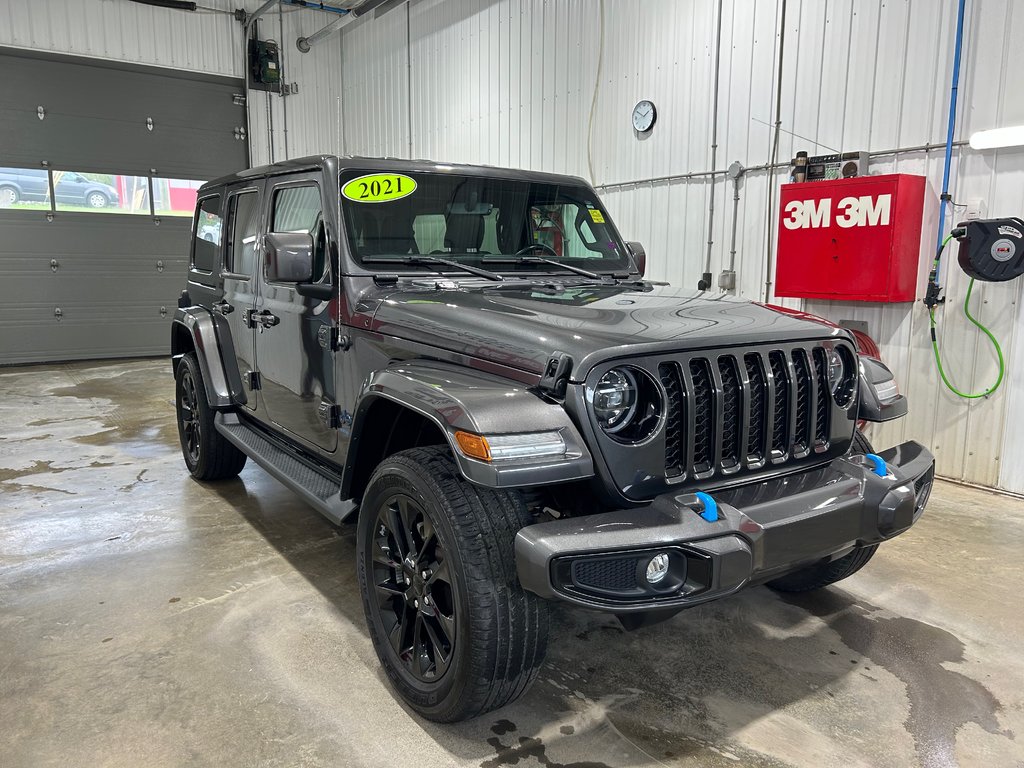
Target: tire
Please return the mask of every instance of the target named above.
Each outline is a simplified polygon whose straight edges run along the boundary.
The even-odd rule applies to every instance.
[[[802,569],[768,582],[767,586],[778,591],[794,593],[810,591],[822,588],[851,576],[865,566],[877,551],[878,543],[864,547],[859,547],[841,558]],[[873,449],[866,437],[858,429],[854,436],[852,451],[859,453],[873,453]]]
[[[391,456],[377,467],[363,496],[357,530],[358,578],[371,639],[385,672],[396,691],[411,708],[424,717],[440,723],[466,720],[509,703],[524,693],[536,677],[546,652],[548,628],[547,604],[519,586],[514,558],[514,536],[531,519],[519,494],[479,488],[462,479],[446,447],[411,448]]]
[[[106,208],[110,202],[107,196],[101,192],[91,192],[86,197],[87,204],[92,208]]]
[[[20,201],[20,197],[18,191],[15,187],[8,186],[0,187],[0,208],[10,207]]]
[[[237,476],[246,463],[247,456],[220,434],[214,426],[214,413],[207,401],[203,377],[195,353],[191,352],[182,357],[175,370],[176,413],[179,435],[184,461],[193,477],[202,481],[228,479]]]

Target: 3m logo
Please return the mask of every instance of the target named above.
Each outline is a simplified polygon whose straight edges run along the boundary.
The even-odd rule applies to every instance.
[[[844,228],[872,226],[886,226],[890,224],[891,212],[891,193],[876,196],[844,197],[835,206],[835,224]],[[822,198],[818,200],[789,201],[784,210],[787,215],[782,224],[789,230],[813,228],[826,228],[831,226],[833,215],[832,198]]]

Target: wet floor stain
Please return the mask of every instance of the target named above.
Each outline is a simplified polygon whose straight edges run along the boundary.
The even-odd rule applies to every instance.
[[[824,621],[839,635],[846,646],[898,677],[906,686],[911,708],[905,726],[912,736],[919,760],[924,766],[956,765],[956,735],[963,726],[973,722],[989,733],[1015,739],[1015,734],[1000,727],[996,714],[1002,709],[1001,703],[983,684],[943,665],[963,663],[965,646],[955,635],[943,629],[906,617],[880,615],[878,609],[852,599],[834,590],[825,590],[812,594],[783,596],[784,601],[803,608]]]
[[[480,763],[480,768],[498,768],[523,764],[534,764],[548,768],[609,768],[607,763],[593,761],[576,761],[568,763],[555,762],[548,757],[547,748],[542,739],[538,737],[522,736],[516,737],[506,744],[498,736],[487,738],[487,743],[495,750],[496,756]],[[514,733],[517,728],[515,724],[507,720],[499,720],[491,728],[492,732],[501,735]],[[574,729],[570,726],[562,726],[561,733],[571,735]]]

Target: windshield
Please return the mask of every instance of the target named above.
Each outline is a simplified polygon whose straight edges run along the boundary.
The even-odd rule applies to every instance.
[[[519,268],[531,271],[560,271],[558,266],[539,262],[539,258],[559,260],[593,272],[623,272],[632,268],[623,245],[595,193],[584,186],[541,183],[534,181],[438,173],[371,173],[364,170],[343,172],[341,176],[342,207],[350,249],[355,259],[369,269],[380,269],[385,260],[411,260],[410,256],[431,255],[499,272]],[[425,262],[411,267],[455,271],[459,269]]]

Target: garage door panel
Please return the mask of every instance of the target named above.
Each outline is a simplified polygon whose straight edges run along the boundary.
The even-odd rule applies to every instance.
[[[169,323],[180,293],[186,284],[191,218],[164,218],[158,226],[149,217],[123,214],[55,214],[53,222],[34,212],[0,211],[0,275],[0,363],[7,363],[163,354],[168,353]]]
[[[0,48],[0,69],[4,74],[4,87],[0,93],[0,144],[4,149],[4,164],[37,167],[45,159],[52,168],[99,172],[144,174],[155,168],[160,174],[188,178],[210,178],[243,169],[247,162],[246,141],[238,138],[235,130],[246,125],[244,106],[236,97],[242,93],[242,84],[229,79],[194,76],[153,68],[135,71],[116,65],[65,58],[58,60]],[[44,118],[40,120],[36,111],[43,106]]]

